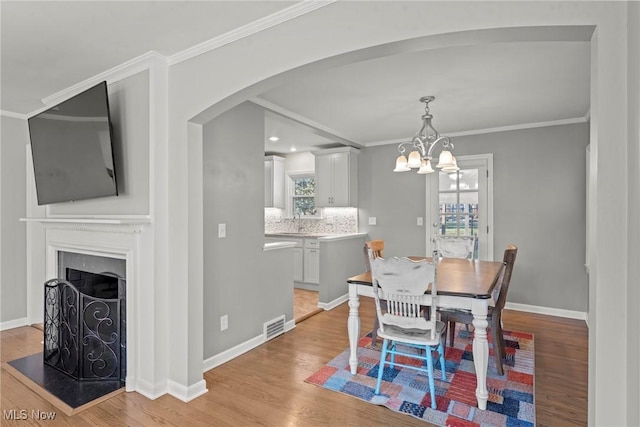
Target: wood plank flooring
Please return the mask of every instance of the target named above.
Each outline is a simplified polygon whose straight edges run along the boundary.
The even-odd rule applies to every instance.
[[[305,379],[348,346],[346,325],[349,307],[345,303],[333,310],[320,313],[298,324],[296,328],[221,366],[204,373],[209,392],[187,404],[167,395],[152,401],[135,392],[123,393],[72,416],[65,415],[2,369],[0,410],[28,410],[27,420],[14,421],[2,419],[1,426],[157,426],[391,426],[424,426],[428,424],[411,417],[306,383]],[[537,427],[587,426],[587,329],[583,321],[508,311],[504,315],[504,328],[535,333],[536,409]],[[4,363],[42,350],[42,331],[32,327],[24,327],[0,332],[0,361]],[[373,300],[361,297],[361,331],[364,335],[372,326],[374,313]],[[42,421],[31,418],[31,410],[57,411],[55,421]]]
[[[296,324],[297,324],[310,317],[325,310],[318,308],[319,295],[317,291],[313,291],[302,289],[294,288],[294,317]]]

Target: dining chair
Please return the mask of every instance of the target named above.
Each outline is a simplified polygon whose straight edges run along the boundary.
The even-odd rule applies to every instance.
[[[434,237],[436,251],[441,258],[450,258],[473,259],[475,256],[476,236],[448,236],[438,235]]]
[[[374,258],[381,257],[383,256],[384,244],[384,240],[371,240],[365,242],[364,247],[365,263],[366,271],[371,271],[370,260]]]
[[[442,380],[446,380],[442,334],[447,326],[436,318],[437,298],[436,273],[436,265],[428,260],[413,261],[408,258],[392,258],[386,259],[379,257],[371,260],[372,283],[379,327],[377,333],[383,340],[376,386],[374,394],[379,395],[385,364],[394,370],[395,365],[427,373],[431,398],[431,408],[436,408],[433,361],[432,351],[438,351]],[[396,362],[395,355],[420,360],[419,364],[412,364],[404,358]],[[423,315],[422,307],[431,306],[431,317],[427,320]],[[382,299],[386,299],[386,306],[381,304]],[[429,286],[431,286],[431,292],[427,293]],[[386,359],[390,354],[390,360]],[[422,365],[426,362],[426,368]]]
[[[487,319],[494,348],[494,354],[496,362],[496,369],[499,375],[504,375],[503,360],[505,356],[505,346],[502,328],[502,311],[505,305],[509,286],[513,270],[518,249],[515,245],[509,244],[504,252],[503,261],[503,267],[501,273],[497,276],[492,294],[493,304],[488,307],[488,312]],[[452,347],[454,343],[456,323],[463,323],[467,325],[472,325],[473,317],[471,311],[459,309],[439,309],[440,320],[446,324],[449,332],[449,341],[448,345]]]
[[[366,271],[369,272],[371,271],[371,267],[370,260],[383,256],[384,244],[384,240],[371,240],[365,242],[364,246],[365,264]],[[377,316],[374,320],[372,335],[372,344],[375,348],[377,345],[377,330],[379,326]],[[384,304],[384,301],[381,302]]]

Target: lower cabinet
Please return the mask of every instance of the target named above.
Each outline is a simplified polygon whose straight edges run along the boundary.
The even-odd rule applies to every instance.
[[[304,248],[304,282],[316,284],[319,284],[319,249]]]
[[[318,239],[305,238],[304,243],[304,282],[319,285],[319,278],[320,270],[319,243]]]

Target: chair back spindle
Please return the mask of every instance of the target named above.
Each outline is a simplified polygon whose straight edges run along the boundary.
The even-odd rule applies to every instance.
[[[425,260],[415,261],[405,258],[395,258],[386,259],[378,257],[371,260],[373,285],[380,330],[384,331],[385,326],[393,325],[404,328],[411,328],[423,330],[430,330],[433,340],[435,332],[436,311],[432,308],[430,318],[426,320],[422,313],[426,306],[434,306],[437,300],[436,271],[436,265]],[[382,299],[386,300],[386,307],[380,303]],[[427,293],[430,286],[431,292]]]

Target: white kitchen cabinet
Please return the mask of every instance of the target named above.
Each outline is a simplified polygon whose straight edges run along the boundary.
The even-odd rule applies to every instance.
[[[284,165],[285,159],[278,156],[266,156],[264,162],[265,207],[279,208],[284,209],[285,205],[285,172]]]
[[[357,207],[357,160],[358,150],[351,147],[339,148],[319,151],[315,155],[315,204],[319,207]]]
[[[319,284],[320,265],[320,256],[319,243],[317,239],[305,239],[304,256],[304,282],[308,283]]]

